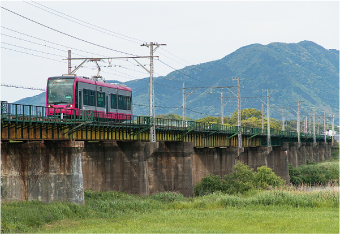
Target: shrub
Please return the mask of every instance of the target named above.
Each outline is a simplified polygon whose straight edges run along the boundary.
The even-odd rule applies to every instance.
[[[318,163],[305,165],[301,165],[295,168],[291,163],[289,166],[289,170],[290,182],[294,185],[308,184],[313,185],[325,185],[330,182],[339,182],[339,164],[332,162],[321,162],[323,163]]]
[[[222,181],[220,176],[209,173],[209,175],[201,179],[201,181],[194,186],[194,195],[197,196],[201,196],[212,193],[216,191],[223,191]]]
[[[195,185],[194,190],[194,195],[199,196],[206,195],[214,192],[219,191],[230,194],[244,193],[253,189],[267,189],[271,186],[280,186],[286,183],[284,179],[283,181],[280,177],[276,176],[272,169],[262,166],[257,168],[257,172],[255,172],[248,166],[240,162],[238,162],[233,168],[232,174],[225,175],[223,180],[221,180],[220,176],[217,176],[210,174],[202,179],[200,182]]]
[[[284,180],[277,176],[275,174],[272,170],[271,168],[268,168],[264,166],[260,166],[262,167],[257,168],[257,173],[255,174],[254,181],[257,188],[267,189],[270,186],[280,186],[285,184],[285,180]]]
[[[224,187],[226,193],[231,194],[238,193],[242,193],[254,188],[254,180],[255,174],[253,170],[253,169],[248,168],[250,167],[240,162],[239,162],[233,167],[233,171],[232,173],[225,176],[225,180],[223,182]]]

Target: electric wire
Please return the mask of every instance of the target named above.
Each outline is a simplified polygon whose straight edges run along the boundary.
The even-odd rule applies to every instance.
[[[20,32],[17,31],[3,26],[0,26],[5,29],[22,35],[33,38],[39,40],[49,43],[63,47],[74,50],[79,51],[86,53],[89,53],[94,54],[96,53],[92,53],[87,51],[82,50],[67,46],[53,42],[46,40],[36,37]],[[101,56],[103,55],[95,54]],[[85,55],[84,57],[86,57]]]
[[[35,4],[39,5],[52,11],[47,10],[32,4],[28,2],[24,1],[24,3],[26,3],[30,5],[45,11],[49,13],[65,19],[70,21],[92,29],[106,34],[109,35],[125,40],[135,43],[144,43],[145,41],[121,34],[92,24],[63,13],[59,11],[53,9],[37,2],[33,1],[30,1]],[[183,59],[177,56],[162,48],[165,52],[185,62],[190,65],[190,63]],[[187,66],[188,65],[184,64],[161,53],[161,54],[170,59],[185,66]],[[73,19],[75,19],[71,20],[56,14],[50,11],[58,12],[57,13]],[[95,28],[97,28],[101,29],[105,31],[102,31]],[[113,35],[109,33],[117,34],[118,35]],[[93,26],[94,27],[91,27],[87,26],[87,25]],[[82,24],[78,23],[81,22],[85,24]],[[77,20],[78,22],[77,22],[73,20]],[[107,31],[111,33],[104,32]],[[121,38],[124,37],[126,38]]]
[[[42,58],[51,60],[63,63],[68,63],[63,61],[53,59],[46,57],[32,54],[25,52],[20,51],[8,48],[1,46],[1,48],[13,51],[18,52],[25,54],[27,54],[33,56]]]
[[[161,49],[175,57],[185,62],[189,65],[190,65],[192,64],[187,61],[171,53],[162,47],[161,48]]]
[[[64,52],[65,52],[65,51],[55,47],[50,46],[35,42],[27,40],[20,38],[19,38],[5,34],[1,33],[1,35],[13,38],[19,40],[25,41],[30,43],[38,45],[49,48]],[[73,53],[73,54],[84,57],[84,55],[80,55],[80,54]]]
[[[64,47],[70,49],[77,50],[75,51],[80,51],[85,53],[89,53],[101,56],[101,57],[105,57],[105,55],[98,54],[92,53],[88,51],[81,50],[74,48],[62,45],[63,44],[60,44],[49,41],[39,38],[23,33],[7,28],[3,26],[1,26],[1,27],[10,31],[12,31],[16,33],[21,34],[25,36],[26,36],[39,40],[49,43],[54,44],[58,46]],[[143,72],[128,68],[121,66],[119,66],[129,70],[130,70],[144,74]],[[39,44],[39,43],[33,42],[27,40],[14,37],[15,38],[21,40],[27,41],[35,44]],[[11,37],[13,36],[5,35]],[[45,45],[41,44],[40,45],[44,46]],[[85,56],[81,55],[83,56],[81,57],[87,57]],[[140,66],[136,64],[135,66]],[[49,47],[48,45],[47,47]],[[56,47],[55,49],[57,49]],[[78,53],[77,55],[79,55]],[[123,74],[125,74],[124,72]]]
[[[63,58],[66,56],[58,55],[46,52],[33,49],[32,49],[25,47],[19,46],[4,42],[1,42],[1,44],[4,44],[20,48],[23,48],[24,49],[33,51],[46,54],[51,55],[52,55],[59,57],[63,57]]]
[[[138,56],[136,55],[120,51],[110,48],[94,43],[77,37],[71,35],[63,32],[61,31],[48,26],[33,20],[22,15],[10,10],[6,8],[1,6],[1,8],[9,12],[27,20],[32,22],[49,29],[54,31],[72,38],[89,44],[102,48],[106,49],[120,53],[133,56]]]
[[[23,2],[26,3],[30,5],[45,11],[52,14],[70,21],[78,24],[106,34],[119,38],[125,40],[135,43],[142,43],[145,41],[128,36],[118,33],[112,31],[108,29],[103,28],[84,21],[58,11],[46,6],[34,1],[32,1],[33,3],[41,6],[48,9],[58,13],[59,14],[66,16],[75,20],[71,20],[61,16],[42,8],[25,1]],[[96,29],[97,28],[98,28],[106,31],[110,32],[110,33],[107,33],[103,31]],[[109,34],[112,33],[118,35],[115,35]],[[86,24],[90,25],[91,26],[83,25]],[[76,20],[80,22],[73,21]],[[81,22],[85,24],[78,23]],[[127,38],[122,38],[122,37],[126,37]],[[96,28],[92,28],[95,27],[97,27]],[[135,42],[138,41],[140,42]]]
[[[209,85],[211,85],[211,84],[200,80],[190,76],[186,74],[179,70],[178,70],[171,66],[167,64],[160,60],[157,61],[159,61],[165,65],[171,68],[175,71],[179,72],[188,77],[195,80],[205,83]]]

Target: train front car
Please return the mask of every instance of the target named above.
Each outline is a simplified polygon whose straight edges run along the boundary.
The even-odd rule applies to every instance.
[[[46,101],[47,111],[47,115],[63,115],[67,116],[76,115],[75,100],[75,77],[73,76],[67,77],[69,76],[62,76],[60,77],[52,77],[48,78],[47,84]]]
[[[120,85],[106,83],[83,77],[71,76],[62,76],[60,77],[51,77],[48,79],[46,99],[46,104],[48,108],[47,115],[63,115],[63,118],[68,118],[82,114],[84,110],[93,112],[93,117],[99,120],[110,119],[118,119],[122,121],[132,119],[132,93],[130,88]]]

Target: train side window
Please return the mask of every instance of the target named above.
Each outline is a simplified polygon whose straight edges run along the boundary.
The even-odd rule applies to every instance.
[[[125,109],[124,106],[124,100],[122,99],[124,99],[122,95],[118,95],[118,109],[120,109],[124,110]]]
[[[115,94],[111,94],[111,108],[113,109],[117,109],[117,95]]]
[[[89,105],[91,106],[95,106],[95,91],[89,90]]]
[[[83,104],[85,105],[89,105],[89,90],[85,89],[83,91]]]
[[[103,92],[97,92],[97,107],[105,107],[105,93]]]
[[[126,110],[127,110],[127,98],[125,95],[123,98],[123,109]]]
[[[131,110],[131,97],[127,97],[127,110]]]

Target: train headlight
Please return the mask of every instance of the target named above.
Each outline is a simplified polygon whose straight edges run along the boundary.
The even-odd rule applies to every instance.
[[[49,104],[48,107],[51,107]]]

